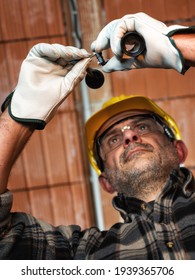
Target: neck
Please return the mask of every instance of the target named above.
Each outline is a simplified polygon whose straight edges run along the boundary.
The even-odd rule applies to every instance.
[[[152,180],[142,181],[140,185],[140,183],[134,184],[133,191],[131,187],[128,189],[131,189],[131,191],[126,190],[128,191],[125,194],[129,196],[132,196],[143,201],[148,202],[155,200],[166,184],[168,178],[164,179],[156,178],[155,181],[153,177]]]

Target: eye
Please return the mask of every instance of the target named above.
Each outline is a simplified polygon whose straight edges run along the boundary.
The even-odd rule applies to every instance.
[[[141,123],[136,125],[136,129],[138,133],[146,133],[151,132],[151,128],[149,124],[147,123]]]
[[[116,134],[111,136],[107,139],[107,142],[110,148],[111,147],[115,147],[119,142],[120,144],[120,140],[121,136],[120,134]]]

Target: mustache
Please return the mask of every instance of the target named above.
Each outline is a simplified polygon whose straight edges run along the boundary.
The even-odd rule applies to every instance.
[[[120,157],[120,161],[121,163],[125,163],[128,156],[129,152],[137,148],[138,147],[139,147],[147,151],[151,151],[151,153],[154,149],[152,145],[146,143],[142,143],[135,142],[131,143],[130,143],[123,153],[122,153]]]

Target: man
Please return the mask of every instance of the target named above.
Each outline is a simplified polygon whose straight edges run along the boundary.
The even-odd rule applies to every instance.
[[[29,215],[20,213],[10,214],[12,199],[11,193],[6,189],[9,175],[13,164],[35,129],[43,129],[54,115],[57,108],[83,77],[93,55],[73,47],[66,47],[59,45],[39,44],[32,48],[22,66],[16,90],[7,99],[2,106],[3,112],[0,121],[1,136],[0,141],[0,194],[0,259],[195,259],[195,242],[194,238],[195,220],[194,209],[195,205],[194,180],[190,171],[184,168],[180,168],[180,163],[184,162],[187,155],[187,148],[180,138],[178,127],[173,119],[149,99],[139,96],[120,97],[111,101],[104,108],[89,119],[86,125],[86,130],[90,158],[93,165],[99,173],[100,184],[108,192],[119,192],[113,201],[114,207],[119,210],[125,222],[114,225],[107,231],[101,232],[96,228],[92,228],[81,231],[79,226],[64,226],[54,227]],[[92,46],[93,50],[99,52],[111,46],[114,56],[104,67],[104,71],[110,71],[148,67],[172,68],[183,74],[195,61],[195,40],[193,28],[179,27],[168,27],[142,13],[127,16],[119,20],[114,21],[104,28]],[[119,42],[124,33],[130,30],[138,32],[144,37],[146,45],[146,52],[140,56],[125,60],[122,56]]]
[[[101,184],[105,190],[112,193],[116,191],[127,196],[138,198],[146,202],[153,201],[162,189],[166,182],[170,174],[174,169],[178,169],[180,163],[184,162],[187,155],[187,149],[181,138],[178,127],[174,120],[153,102],[149,99],[145,97],[136,95],[138,96],[121,96],[113,98],[108,102],[108,106],[104,105],[104,108],[91,117],[86,124],[86,130],[89,146],[91,163],[92,163],[100,175],[99,178]]]

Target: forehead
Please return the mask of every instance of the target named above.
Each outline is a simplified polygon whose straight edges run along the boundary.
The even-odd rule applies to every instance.
[[[129,110],[131,111],[126,111],[118,114],[114,116],[109,119],[102,125],[97,134],[97,137],[104,133],[106,131],[111,127],[112,127],[116,124],[117,124],[121,121],[126,120],[124,119],[130,118],[134,116],[139,115],[151,114],[152,112],[144,110]]]

